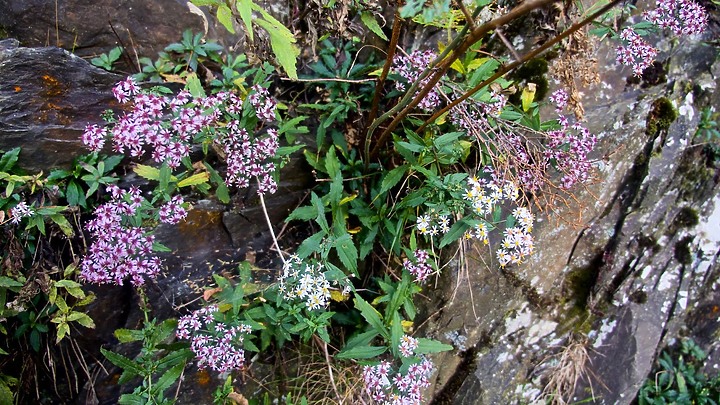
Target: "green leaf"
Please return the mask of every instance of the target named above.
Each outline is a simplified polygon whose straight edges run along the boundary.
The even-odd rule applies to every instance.
[[[196,73],[192,72],[186,76],[186,84],[185,88],[190,92],[193,97],[197,98],[201,97],[205,97],[205,92],[199,79]]]
[[[401,319],[398,312],[396,310],[393,314],[393,319],[391,327],[391,337],[390,341],[393,354],[395,357],[399,357],[399,349],[400,341],[404,333]]]
[[[388,330],[383,323],[381,316],[376,309],[358,295],[356,295],[354,300],[355,306],[360,312],[363,317],[373,329],[383,336],[385,339],[390,340],[390,334]]]
[[[179,378],[183,371],[185,367],[185,363],[181,363],[171,368],[164,373],[157,381],[153,386],[152,389],[155,395],[155,396],[159,396],[162,392],[168,388]]]
[[[223,3],[218,6],[217,12],[217,16],[218,20],[230,33],[234,34],[235,30],[233,26],[233,18],[231,9],[227,5],[226,3]]]
[[[310,237],[304,240],[295,252],[301,258],[305,258],[316,252],[319,252],[320,246],[324,238],[328,234],[324,231],[319,231]]]
[[[177,184],[179,188],[206,183],[209,181],[210,176],[208,172],[201,172],[184,179]]]
[[[456,222],[451,226],[449,231],[445,234],[441,240],[439,247],[442,248],[457,240],[464,235],[467,230],[473,226],[464,219]]]
[[[95,324],[91,317],[84,313],[73,311],[68,315],[67,320],[70,321],[74,321],[87,328],[93,329],[95,328]]]
[[[294,45],[296,41],[293,35],[286,26],[282,24],[260,7],[253,4],[255,10],[261,13],[264,19],[256,19],[255,22],[260,26],[267,31],[270,36],[271,47],[278,61],[291,79],[298,79],[297,75],[296,62],[297,58],[300,54],[300,49]]]
[[[367,359],[374,358],[382,354],[387,351],[387,347],[383,346],[361,346],[348,349],[344,349],[335,355],[334,357],[338,359]]]
[[[335,240],[334,245],[338,256],[340,260],[347,269],[355,275],[359,276],[357,268],[358,253],[355,245],[352,240],[351,236],[346,232]]]
[[[122,329],[116,329],[114,332],[115,337],[122,343],[126,343],[143,340],[144,336],[144,332],[140,330]]]
[[[5,172],[9,172],[14,166],[18,159],[21,149],[20,147],[16,147],[5,153],[0,158],[0,171]]]
[[[160,174],[159,179],[159,187],[161,190],[169,192],[169,184],[171,180],[176,180],[172,178],[171,172],[172,171],[167,164],[163,163],[160,168],[159,173]]]
[[[379,194],[381,194],[389,190],[397,184],[403,177],[406,173],[408,169],[408,165],[403,165],[395,168],[389,171],[382,180],[381,187]]]
[[[325,168],[330,178],[335,178],[339,174],[341,174],[341,170],[340,168],[341,164],[336,155],[334,147],[330,147],[327,153],[325,160]]]
[[[118,401],[118,404],[123,405],[147,405],[149,402],[144,398],[140,395],[136,394],[122,394]]]
[[[313,219],[317,217],[317,208],[313,206],[301,206],[292,211],[286,219],[286,221],[297,220],[307,221]]]
[[[254,42],[254,36],[252,24],[252,8],[254,4],[251,0],[238,0],[236,3],[236,7],[245,26],[247,35],[249,36],[250,42]]]
[[[21,287],[25,284],[12,278],[5,276],[0,276],[0,288],[10,288]]]
[[[361,15],[361,19],[365,26],[383,40],[388,41],[387,37],[382,30],[378,23],[373,14],[367,11],[363,11]]]
[[[50,219],[56,224],[60,227],[61,231],[68,237],[72,237],[74,233],[73,229],[71,225],[65,216],[61,214],[54,214],[50,215]]]
[[[143,369],[138,362],[137,362],[117,353],[107,350],[103,348],[100,348],[101,353],[113,364],[121,369],[134,375],[143,375]]]
[[[453,345],[445,344],[435,340],[424,338],[418,338],[418,346],[414,353],[419,354],[423,354],[436,353],[440,352],[453,350]]]
[[[311,202],[312,206],[316,209],[317,213],[316,221],[321,228],[324,232],[328,233],[330,232],[329,225],[325,216],[325,209],[321,199],[313,192],[311,195]]]
[[[65,322],[63,322],[57,325],[57,332],[56,343],[61,341],[65,336],[70,334],[69,325]],[[31,338],[31,344],[35,349],[34,345],[35,346],[33,338],[33,334],[32,332],[30,336]],[[37,332],[34,329],[33,332]]]
[[[160,170],[154,167],[146,165],[138,164],[132,169],[136,174],[148,180],[152,180],[157,181],[160,177]]]

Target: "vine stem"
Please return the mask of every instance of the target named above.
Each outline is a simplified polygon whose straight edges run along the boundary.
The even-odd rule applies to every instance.
[[[490,21],[472,30],[452,51],[450,55],[439,62],[435,71],[410,102],[397,114],[381,134],[369,155],[369,160],[374,159],[386,142],[389,136],[410,111],[418,105],[447,72],[454,61],[464,54],[468,49],[490,31],[504,25],[509,22],[536,9],[560,0],[530,0],[516,7],[509,12]],[[381,119],[396,111],[397,106],[371,125],[371,129],[377,127]],[[405,97],[412,97],[413,87],[411,87]],[[423,80],[421,76],[415,84]],[[462,36],[458,36],[453,42],[454,43]],[[447,47],[445,53],[451,48]]]
[[[425,128],[446,112],[496,80],[500,77],[531,59],[539,55],[597,18],[619,3],[621,0],[613,0],[591,15],[579,22],[574,24],[565,31],[546,43],[515,61],[498,70],[494,75],[477,85],[457,99],[448,104],[443,108],[435,113],[422,124],[416,131],[420,132]]]
[[[283,264],[287,264],[286,260],[283,255],[282,251],[280,248],[270,219],[264,199],[263,193],[258,193],[260,200],[263,213],[269,230],[275,247],[283,263]],[[259,185],[259,179],[258,182]]]
[[[371,106],[371,110],[367,122],[370,123],[374,122],[378,112],[379,104],[381,98],[384,82],[388,74],[393,61],[402,25],[402,19],[399,12],[402,0],[397,0],[394,16],[391,38],[384,66],[380,76],[377,80],[376,86]],[[367,139],[365,139],[363,147],[365,151],[365,156],[368,156],[369,150],[369,143]],[[366,168],[369,163],[369,159],[366,162]]]

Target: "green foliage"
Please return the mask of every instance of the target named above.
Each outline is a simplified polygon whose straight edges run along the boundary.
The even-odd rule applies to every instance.
[[[640,405],[671,404],[709,404],[716,405],[720,400],[720,376],[710,377],[703,370],[703,362],[707,356],[691,339],[684,339],[677,351],[664,351],[658,360],[659,368],[645,383],[640,390],[637,398]]]
[[[108,71],[112,71],[114,69],[113,65],[119,60],[123,52],[122,47],[118,46],[110,50],[107,54],[103,53],[97,57],[91,59],[90,62],[92,65],[99,67]]]
[[[272,50],[278,62],[290,78],[297,79],[296,61],[301,49],[295,45],[296,40],[292,32],[282,23],[270,14],[263,8],[251,0],[239,0],[235,2],[230,0],[191,0],[195,5],[216,7],[218,20],[229,32],[234,33],[233,20],[239,20],[243,22],[249,41],[253,43],[255,26],[260,27],[268,34]]]
[[[146,299],[142,290],[138,290],[144,303],[141,307],[145,315],[145,321],[142,329],[138,330],[119,329],[114,333],[121,343],[141,342],[142,347],[138,355],[131,359],[121,354],[101,348],[102,355],[113,364],[123,370],[118,381],[119,384],[125,384],[136,378],[140,378],[143,382],[131,393],[121,395],[118,404],[172,404],[176,400],[166,397],[165,392],[180,378],[187,362],[192,357],[192,353],[184,343],[171,343],[178,321],[170,319],[160,322],[154,319],[149,321],[149,311],[146,305]]]

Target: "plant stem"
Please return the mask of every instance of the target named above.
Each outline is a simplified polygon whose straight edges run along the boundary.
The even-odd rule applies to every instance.
[[[271,222],[268,213],[266,205],[264,199],[263,193],[258,193],[260,200],[263,213],[269,230],[275,247],[284,265],[287,263],[280,248]],[[259,179],[258,182],[259,185]]]
[[[488,32],[509,22],[535,9],[542,7],[558,0],[532,0],[524,3],[518,6],[509,12],[486,23],[472,30],[452,52],[446,59],[442,54],[438,59],[442,58],[435,71],[414,97],[395,117],[382,133],[369,155],[368,160],[374,159],[387,140],[389,136],[392,132],[407,115],[426,96],[445,74],[452,64],[456,60],[466,52],[471,46],[482,39]],[[422,75],[411,88],[407,92],[405,97],[412,97],[413,91],[413,87],[422,81]],[[395,107],[383,116],[384,117],[395,112]],[[450,46],[444,50],[447,52],[450,48]],[[375,127],[380,124],[372,123]],[[456,40],[463,37],[459,36]]]

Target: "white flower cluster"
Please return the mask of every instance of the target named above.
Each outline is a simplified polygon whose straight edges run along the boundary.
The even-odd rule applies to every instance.
[[[518,207],[513,211],[513,215],[520,226],[508,228],[504,231],[505,237],[496,253],[499,264],[503,267],[510,263],[516,264],[521,263],[523,258],[533,253],[534,249],[534,242],[531,234],[534,218],[527,208],[523,207]]]
[[[416,227],[421,235],[427,235],[434,236],[447,233],[450,228],[450,220],[448,215],[441,215],[435,212],[430,212],[432,213],[416,217]]]
[[[282,275],[279,279],[279,290],[289,301],[300,300],[305,302],[306,307],[310,310],[318,309],[327,307],[330,296],[330,284],[322,272],[323,264],[306,264],[298,256],[291,256],[284,265]]]
[[[512,213],[517,225],[504,230],[504,237],[501,246],[496,252],[500,266],[504,267],[510,263],[516,264],[521,263],[523,258],[534,251],[534,243],[531,235],[534,217],[526,207],[517,207]],[[505,201],[514,202],[519,199],[519,188],[512,181],[507,181],[501,186],[492,180],[484,182],[474,177],[468,179],[468,184],[465,194],[465,198],[470,204],[474,213],[481,218],[494,212],[496,205]],[[465,234],[466,239],[479,239],[485,244],[489,244],[488,236],[489,230],[486,222],[479,222],[473,230],[468,230]]]
[[[469,201],[475,213],[482,216],[492,213],[496,204],[502,203],[504,201],[516,201],[519,197],[519,189],[517,185],[510,181],[506,181],[504,185],[498,185],[493,181],[483,182],[474,177],[468,178],[468,186],[465,193],[465,199]]]

